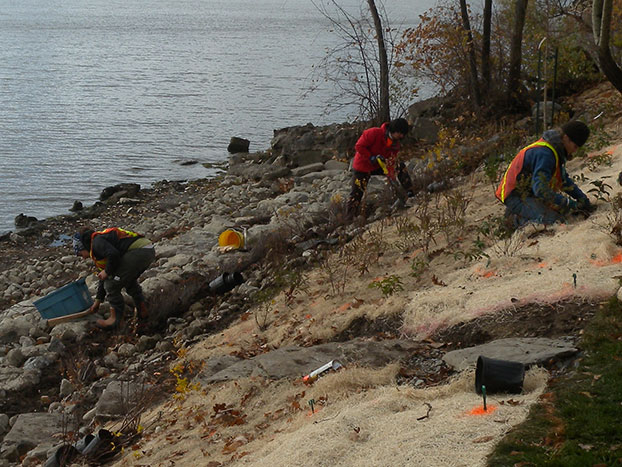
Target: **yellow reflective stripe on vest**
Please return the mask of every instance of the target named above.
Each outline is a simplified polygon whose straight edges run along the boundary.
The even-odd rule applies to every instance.
[[[93,253],[93,241],[96,235],[101,235],[106,234],[112,232],[117,232],[117,236],[121,239],[122,238],[137,237],[140,235],[131,231],[116,227],[112,227],[98,232],[94,232],[91,237],[91,245],[90,256],[94,262],[97,268],[104,270],[106,266],[107,262],[106,258],[96,259]]]
[[[555,179],[562,176],[559,173],[559,159],[558,154],[555,148],[549,143],[545,141],[540,140],[533,143],[521,149],[518,154],[523,153],[523,159],[524,157],[524,153],[529,149],[536,147],[541,147],[543,146],[549,148],[553,152],[555,159],[556,166],[555,171],[555,175],[551,181],[552,185]],[[500,187],[500,199],[503,203],[506,198],[506,193],[507,177],[509,172],[517,158],[515,157],[506,170],[502,179]]]

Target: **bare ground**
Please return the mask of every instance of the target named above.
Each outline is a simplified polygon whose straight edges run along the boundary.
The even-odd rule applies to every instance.
[[[326,294],[330,281],[326,269],[316,268],[307,274],[308,287],[291,302],[281,295],[273,302],[266,331],[258,330],[252,309],[232,321],[227,327],[182,351],[178,363],[200,362],[214,355],[243,354],[250,349],[259,352],[288,345],[310,345],[365,336],[371,339],[406,337],[418,341],[421,349],[395,367],[372,371],[354,367],[321,379],[309,389],[296,381],[265,381],[254,379],[218,384],[156,405],[144,413],[145,434],[134,450],[119,457],[115,465],[283,465],[284,458],[296,465],[404,465],[420,461],[423,454],[431,461],[427,465],[482,465],[492,443],[523,419],[546,385],[546,375],[538,374],[525,394],[514,397],[512,404],[502,404],[494,418],[464,419],[468,409],[476,405],[468,375],[455,375],[441,360],[447,350],[481,344],[497,338],[523,336],[577,336],[602,301],[617,291],[619,264],[613,260],[619,248],[610,234],[609,204],[598,201],[599,211],[588,220],[579,219],[550,229],[530,229],[515,237],[517,245],[488,245],[488,257],[458,262],[454,252],[469,250],[483,220],[503,212],[492,196],[491,186],[480,173],[462,180],[458,188],[472,193],[466,226],[458,243],[438,243],[424,272],[414,278],[412,265],[422,252],[398,248],[397,220],[368,227],[381,233],[387,245],[382,255],[370,262],[364,274],[351,273],[342,293]],[[586,172],[590,179],[614,180],[622,169],[622,122],[619,115],[609,125],[611,144],[598,152],[611,151],[612,164],[588,173],[576,160],[569,170]],[[387,297],[369,285],[393,275],[401,277],[403,289]],[[240,424],[222,425],[220,403],[238,412]],[[112,208],[99,217],[109,223],[131,222]],[[610,96],[600,89],[582,98],[597,111],[600,97]],[[25,254],[18,245],[0,260],[3,267]],[[137,212],[159,208],[157,192]],[[33,251],[34,256],[58,253],[47,249],[45,238]],[[319,415],[308,413],[307,400],[319,401]],[[428,418],[420,419],[425,413],[424,401],[434,407]],[[579,274],[578,284],[572,284],[572,273]],[[612,183],[612,196],[621,190]],[[414,207],[405,212],[405,216],[414,216]],[[193,195],[180,190],[176,196]],[[584,191],[592,187],[584,181]]]

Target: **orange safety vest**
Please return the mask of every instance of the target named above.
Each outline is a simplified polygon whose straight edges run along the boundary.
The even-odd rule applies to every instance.
[[[503,177],[495,193],[496,197],[503,203],[516,187],[518,177],[522,170],[526,151],[531,148],[543,146],[549,148],[554,154],[556,164],[555,173],[550,182],[551,189],[555,191],[561,190],[563,184],[561,174],[561,170],[558,153],[552,145],[541,139],[524,148],[517,154],[510,164]]]
[[[94,232],[91,236],[91,243],[90,256],[96,265],[100,270],[104,270],[107,262],[106,258],[101,259],[97,259],[94,255],[93,250],[93,246],[94,240],[97,235],[101,235],[106,234],[112,232],[116,232],[118,238],[120,239],[132,237],[139,237],[140,235],[131,231],[119,228],[113,227],[98,232]]]

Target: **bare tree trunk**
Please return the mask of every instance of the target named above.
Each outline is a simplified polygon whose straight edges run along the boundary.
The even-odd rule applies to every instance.
[[[508,104],[512,105],[518,102],[518,91],[520,79],[522,52],[521,46],[528,0],[515,0],[514,29],[513,29],[510,54],[508,82],[506,93]]]
[[[598,53],[598,60],[600,68],[607,78],[618,91],[622,93],[622,70],[615,61],[611,53],[610,44],[610,34],[612,11],[612,0],[594,0],[592,11],[592,23],[594,38]]]
[[[469,67],[471,94],[474,104],[478,109],[481,105],[481,99],[480,94],[476,60],[472,33],[467,9],[466,0],[460,0],[460,4],[463,24],[463,27],[467,35],[467,44],[469,59]]]
[[[389,89],[389,71],[386,48],[384,40],[383,30],[381,20],[376,7],[374,0],[368,0],[370,10],[374,23],[378,45],[380,72],[380,99],[378,111],[378,115],[376,117],[378,123],[386,122],[390,120]]]
[[[482,62],[482,76],[484,95],[488,95],[491,80],[490,59],[491,35],[492,2],[492,0],[485,0],[484,8],[483,23],[482,52],[481,60]]]

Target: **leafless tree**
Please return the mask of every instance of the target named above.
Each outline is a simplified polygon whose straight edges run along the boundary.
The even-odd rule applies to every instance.
[[[481,51],[482,73],[482,81],[484,92],[488,92],[490,85],[491,77],[490,60],[491,38],[492,7],[492,0],[485,0],[483,15],[482,49]]]
[[[599,65],[602,71],[615,88],[622,93],[622,70],[613,58],[610,47],[611,35],[611,27],[613,0],[594,0],[592,6],[592,27]]]
[[[515,0],[514,7],[514,22],[510,50],[510,56],[507,89],[506,89],[508,104],[515,104],[519,98],[518,93],[520,82],[520,78],[522,55],[522,46],[523,30],[525,22],[528,0]]]
[[[328,108],[340,108],[358,105],[360,118],[380,123],[389,120],[391,99],[390,84],[394,44],[394,30],[390,27],[383,4],[374,0],[367,0],[366,7],[361,6],[358,18],[341,6],[337,0],[312,0],[314,5],[330,22],[333,32],[339,36],[341,41],[337,46],[328,50],[326,56],[316,68],[316,81],[320,75],[323,82],[330,82],[336,91],[333,101],[328,104]]]
[[[380,85],[378,112],[377,119],[377,123],[385,122],[390,120],[389,85],[389,69],[386,48],[384,38],[382,22],[375,4],[374,0],[368,0],[369,9],[373,19],[376,33],[376,37],[378,45],[379,68],[380,74]]]
[[[475,54],[475,50],[473,36],[471,29],[466,0],[460,0],[461,15],[463,27],[467,37],[467,49],[469,57],[469,82],[474,103],[476,107],[481,107],[481,99],[477,67],[477,62]]]

